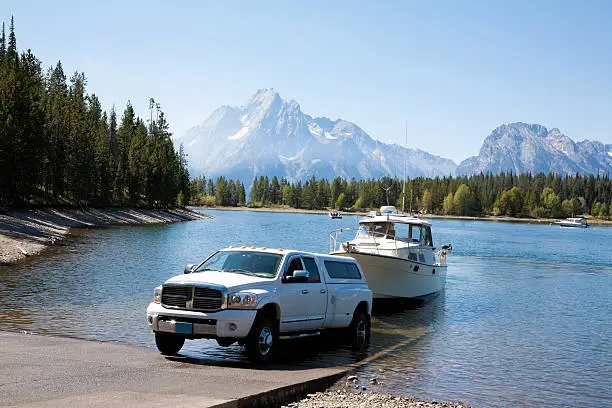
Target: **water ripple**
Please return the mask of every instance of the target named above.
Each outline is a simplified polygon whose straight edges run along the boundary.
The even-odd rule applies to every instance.
[[[580,230],[562,229],[549,226],[461,221],[433,220],[436,244],[452,242],[455,250],[451,257],[446,290],[441,296],[419,308],[396,313],[378,314],[373,319],[372,347],[366,355],[354,354],[331,337],[286,343],[280,351],[282,360],[300,366],[356,365],[359,375],[380,378],[380,391],[440,400],[461,400],[476,406],[520,406],[597,407],[612,406],[612,338],[612,256],[607,245],[612,239],[612,228]],[[320,252],[328,251],[328,232],[334,228],[356,226],[356,216],[333,221],[322,215],[230,212],[214,211],[214,219],[169,225],[120,227],[75,231],[69,247],[58,247],[14,267],[0,267],[0,329],[43,333],[133,344],[154,350],[153,338],[146,325],[144,313],[155,286],[181,271],[184,264],[198,261],[220,247],[240,244],[303,249]],[[211,340],[188,341],[183,350],[184,357],[200,363],[241,365],[247,364],[243,351],[237,344],[224,349]]]

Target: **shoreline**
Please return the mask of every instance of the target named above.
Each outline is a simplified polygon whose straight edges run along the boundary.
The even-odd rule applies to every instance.
[[[74,209],[46,208],[44,209],[12,210],[0,215],[0,266],[12,265],[28,257],[40,254],[48,247],[56,244],[66,238],[72,228],[92,228],[106,226],[155,224],[170,223],[210,218],[210,216],[186,209],[163,209],[111,208]]]
[[[520,223],[543,224],[541,225],[553,224],[556,218],[532,218],[497,216],[470,216],[448,215],[424,214],[417,214],[417,218],[430,219],[440,219],[461,220],[478,221],[499,222]],[[280,213],[322,214],[328,214],[329,210],[318,210],[298,209],[284,206],[249,208],[245,206],[241,207],[216,206],[212,207],[202,206],[189,206],[188,208],[194,210],[200,210],[204,211],[209,210],[240,211]],[[612,226],[612,220],[606,220],[588,217],[587,220],[589,225],[606,226]],[[367,211],[341,212],[342,215],[361,216],[365,216],[370,210]]]

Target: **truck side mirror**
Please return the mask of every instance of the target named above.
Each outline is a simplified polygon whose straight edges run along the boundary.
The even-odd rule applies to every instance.
[[[194,264],[187,264],[184,269],[184,274],[189,274],[194,271],[193,270],[195,266]]]
[[[309,272],[305,270],[298,270],[294,271],[292,276],[286,276],[283,278],[283,282],[286,283],[304,283],[308,282],[309,276]]]

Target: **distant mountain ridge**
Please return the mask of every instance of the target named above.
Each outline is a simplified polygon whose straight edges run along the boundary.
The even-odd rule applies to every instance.
[[[407,149],[396,144],[386,144],[375,140],[355,124],[341,119],[335,121],[324,117],[315,118],[303,113],[296,101],[283,99],[272,89],[262,89],[257,92],[247,104],[242,107],[221,106],[202,124],[190,129],[177,141],[183,144],[189,160],[190,174],[197,176],[203,174],[209,177],[224,176],[241,180],[249,185],[255,175],[283,176],[293,181],[308,179],[312,176],[331,179],[337,176],[348,178],[376,178],[386,175],[403,177],[404,167],[404,153],[406,157],[406,172],[409,177],[423,176],[429,177],[454,175],[456,165],[452,160],[433,155],[418,149]]]
[[[260,89],[243,107],[222,106],[216,110],[200,125],[190,129],[175,141],[182,144],[187,155],[191,176],[205,175],[209,177],[223,176],[240,180],[248,186],[256,175],[285,177],[292,181],[303,180],[311,177],[332,179],[338,176],[346,178],[376,178],[386,175],[402,178],[404,171],[404,155],[406,159],[406,174],[411,178],[420,176],[429,177],[508,172],[519,173],[536,173],[585,174],[606,173],[612,171],[612,145],[594,141],[575,142],[556,128],[550,129],[538,124],[512,123],[499,126],[485,139],[478,155],[462,161],[458,166],[451,160],[416,149],[405,148],[396,144],[385,144],[374,139],[355,124],[341,119],[333,120],[323,117],[312,117],[302,112],[299,104],[293,100],[285,100],[272,89]]]
[[[455,171],[459,175],[470,175],[482,173],[489,173],[498,174],[502,171],[507,172],[522,173],[531,172],[532,174],[553,172],[563,174],[573,174],[577,173],[586,174],[604,173],[612,171],[612,145],[606,145],[600,142],[585,140],[581,142],[576,142],[555,128],[549,130],[544,126],[536,124],[527,124],[519,122],[503,125],[497,128],[485,139],[478,156],[471,157],[461,162]]]

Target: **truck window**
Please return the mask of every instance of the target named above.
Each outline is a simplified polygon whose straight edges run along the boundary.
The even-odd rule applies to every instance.
[[[250,251],[219,251],[200,264],[193,272],[204,272],[213,270],[230,272],[238,270],[242,273],[269,278],[274,277],[278,271],[278,267],[282,259],[281,255],[269,253],[262,253]]]
[[[324,264],[330,277],[336,279],[361,279],[361,275],[356,265],[352,263],[346,262],[337,261],[333,261],[325,260]]]
[[[295,257],[297,258],[292,259],[289,264],[286,271],[285,276],[293,276],[294,272],[297,270],[304,270],[302,263],[299,257]]]
[[[313,258],[302,258],[302,259],[307,271],[309,272],[309,277],[308,282],[311,283],[317,283],[321,282],[318,268]]]

